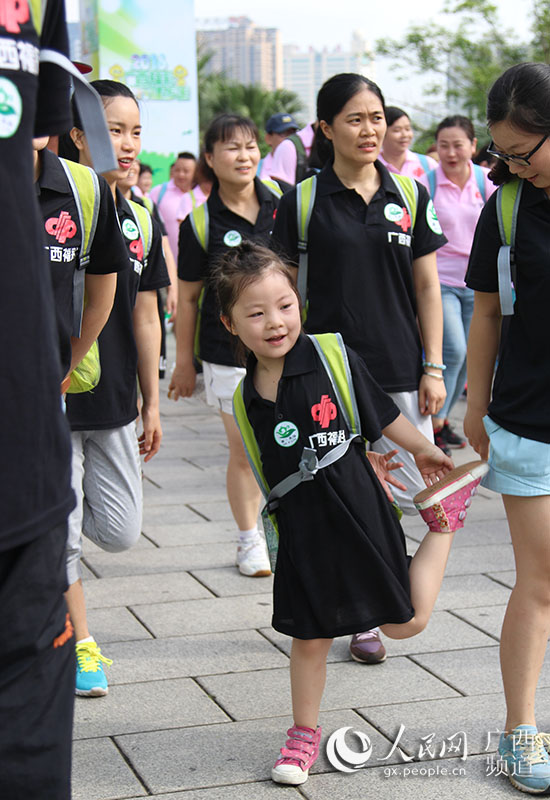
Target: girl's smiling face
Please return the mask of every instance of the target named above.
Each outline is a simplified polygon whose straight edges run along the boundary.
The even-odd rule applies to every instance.
[[[388,126],[384,140],[384,147],[393,153],[406,153],[413,139],[414,133],[409,119],[405,114],[395,121],[392,125]]]
[[[285,275],[274,268],[263,272],[257,279],[245,287],[231,310],[230,319],[222,317],[223,323],[230,332],[238,337],[245,346],[254,353],[260,362],[283,358],[292,348],[298,339],[301,329],[301,320],[299,303],[294,289]]]

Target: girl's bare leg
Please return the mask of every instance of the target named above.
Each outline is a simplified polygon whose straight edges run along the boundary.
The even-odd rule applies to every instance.
[[[411,595],[411,602],[415,610],[415,616],[406,623],[398,624],[387,624],[380,626],[381,631],[390,638],[399,639],[409,638],[421,632],[427,625],[439,593],[454,534],[450,533],[439,533],[428,531],[411,561],[409,572]]]
[[[516,582],[510,597],[502,629],[500,651],[502,675],[507,707],[506,731],[511,731],[520,724],[536,724],[534,708],[536,687],[544,658],[550,630],[550,496],[523,497],[504,495],[503,499],[509,524],[516,563]]]
[[[239,430],[233,417],[222,411],[221,416],[225,430],[229,447],[229,458],[226,476],[227,495],[234,519],[239,530],[245,531],[256,527],[261,499],[261,493],[247,459]]]
[[[309,640],[293,639],[290,662],[290,671],[293,715],[295,725],[317,729],[319,710],[326,679],[326,659],[332,643],[332,639],[315,639]]]

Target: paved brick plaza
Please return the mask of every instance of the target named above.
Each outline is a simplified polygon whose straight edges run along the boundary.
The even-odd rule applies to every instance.
[[[291,720],[288,664],[289,640],[270,628],[272,578],[242,578],[234,567],[235,536],[224,488],[226,451],[220,419],[197,398],[175,404],[162,397],[164,439],[161,452],[145,469],[144,533],[135,549],[120,555],[105,553],[85,542],[85,586],[91,630],[114,666],[107,669],[111,689],[107,698],[76,699],[73,800],[116,800],[154,796],[166,800],[255,800],[274,799],[343,800],[420,798],[424,800],[520,797],[505,778],[487,775],[498,738],[493,734],[487,754],[487,734],[503,724],[504,706],[499,673],[498,635],[513,576],[513,558],[500,498],[482,489],[469,514],[466,529],[457,534],[436,612],[427,630],[418,637],[400,642],[386,640],[389,657],[384,664],[370,667],[349,661],[346,639],[337,640],[332,649],[320,722],[326,736],[344,726],[368,734],[373,750],[365,768],[353,774],[336,772],[323,753],[306,784],[299,788],[272,785],[269,772]],[[422,739],[434,734],[431,746],[437,757],[446,744],[444,757],[414,765],[404,763],[397,749],[388,757],[401,725],[405,726],[399,743],[404,752],[417,758]],[[538,692],[539,727],[550,730],[550,661],[547,657]],[[449,756],[450,737],[461,731],[467,734],[467,760]],[[424,524],[417,517],[404,520],[411,551],[423,535]],[[437,775],[403,775],[405,767],[437,770]],[[469,449],[454,455],[458,463],[473,457]],[[359,739],[349,733],[346,742],[352,746]]]

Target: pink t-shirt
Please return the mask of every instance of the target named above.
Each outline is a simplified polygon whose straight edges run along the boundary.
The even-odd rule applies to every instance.
[[[160,214],[164,223],[173,255],[177,260],[178,246],[179,223],[177,221],[177,217],[179,206],[184,194],[174,183],[172,178],[168,183],[160,203],[157,201],[162,188],[165,184],[154,187],[150,192],[149,196],[157,205]]]
[[[202,205],[208,198],[203,192],[198,184],[190,191],[186,193],[182,196],[177,214],[177,219],[181,222],[187,217],[194,207]],[[195,205],[193,205],[193,197],[195,201]]]
[[[473,168],[474,164],[470,161],[470,176],[463,189],[449,180],[439,164],[436,170],[436,188],[433,202],[443,231],[449,242],[437,251],[437,264],[440,283],[451,287],[465,287],[464,281],[477,222],[485,202],[497,188],[488,178],[488,169],[481,167],[484,177],[485,201],[480,193]],[[430,191],[427,177],[423,177],[419,180]]]
[[[271,178],[272,173],[273,161],[273,153],[269,152],[262,161],[260,170],[258,174],[259,179],[263,180]]]
[[[290,141],[284,140],[278,146],[273,156],[270,175],[275,180],[279,179],[294,186],[296,177],[297,155],[295,145]],[[297,133],[304,146],[307,157],[310,154],[315,134],[311,123]]]
[[[401,170],[398,170],[394,165],[387,162],[381,152],[378,158],[390,172],[407,176],[415,179],[420,180],[425,173],[424,169],[417,153],[407,150],[405,160]],[[425,156],[428,163],[428,171],[435,169],[439,163],[429,156]]]

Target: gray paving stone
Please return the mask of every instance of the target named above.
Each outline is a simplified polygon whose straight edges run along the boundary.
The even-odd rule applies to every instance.
[[[420,634],[409,639],[397,640],[382,636],[388,657],[399,656],[417,653],[434,652],[445,650],[457,650],[488,645],[494,643],[490,637],[474,628],[470,625],[447,612],[434,612],[426,630]],[[350,661],[349,650],[350,637],[338,637],[332,645],[328,660],[331,662]],[[291,639],[269,628],[261,629],[262,634],[272,641],[290,656]]]
[[[222,500],[190,502],[190,507],[208,520],[215,521],[221,521],[232,520],[232,514],[228,503],[225,499]]]
[[[170,504],[156,505],[152,505],[147,502],[144,504],[143,517],[143,526],[145,530],[148,524],[172,524],[195,523],[204,521],[204,518],[186,506],[184,501],[180,498],[178,502]]]
[[[313,775],[301,789],[302,795],[309,800],[362,800],[368,798],[378,798],[382,800],[471,800],[477,798],[496,800],[511,800],[518,797],[518,793],[504,776],[487,776],[488,763],[487,757],[477,756],[464,762],[454,759],[399,766],[392,775],[390,767],[377,767],[362,769],[351,775],[341,774]],[[436,774],[429,774],[428,769],[433,769]],[[415,775],[410,772],[415,769],[419,772]]]
[[[74,739],[84,739],[153,730],[161,730],[216,723],[229,722],[230,718],[222,711],[192,679],[186,678],[141,683],[137,685],[111,685],[107,697],[99,699],[87,698],[76,698],[74,732]]]
[[[228,725],[213,725],[170,731],[155,732],[117,737],[116,741],[140,775],[155,793],[237,784],[270,779],[270,770],[284,742],[286,730],[292,722],[291,717],[279,717],[275,719],[264,718],[260,720],[232,723]],[[341,727],[361,725],[372,739],[373,746],[382,747],[384,741],[380,734],[351,711],[321,713],[320,722],[325,732],[329,733]],[[322,744],[320,757],[313,767],[311,775],[333,770],[326,758]],[[295,789],[278,786],[279,796],[294,797]]]
[[[146,629],[127,608],[110,608],[106,609],[88,609],[88,625],[96,641],[103,645],[113,642],[132,641],[152,638],[150,633]]]
[[[237,535],[234,522],[229,520],[225,522],[206,522],[165,524],[161,525],[148,523],[143,526],[145,535],[159,547],[169,547],[193,544],[209,544],[221,542],[237,542]]]
[[[359,707],[370,703],[394,703],[406,700],[456,696],[456,692],[406,658],[397,657],[388,660],[377,668],[369,669],[355,662],[331,664],[327,666],[327,682],[321,705],[322,711]],[[222,674],[199,678],[199,682],[232,717],[239,720],[290,713],[289,673],[287,669],[248,672],[240,675]]]
[[[97,579],[86,582],[85,591],[87,609],[100,608],[108,608],[118,606],[129,606],[134,604],[145,603],[164,602],[211,597],[211,593],[188,573],[184,572],[172,572],[155,575],[134,575]]]
[[[81,576],[83,581],[92,581],[97,579],[96,575],[89,569],[85,562],[86,561],[81,561]]]
[[[256,781],[252,783],[229,786],[220,786],[215,788],[191,790],[167,794],[154,794],[158,800],[303,800],[303,796],[298,790],[290,786],[283,788],[270,780],[262,782]],[[128,800],[136,800],[135,797]]]
[[[511,544],[500,544],[496,545],[464,546],[451,549],[445,575],[461,575],[478,573],[479,571],[490,572],[508,570],[514,567],[514,558]]]
[[[261,628],[270,624],[272,615],[272,598],[270,593],[228,598],[218,598],[146,605],[133,606],[133,611],[158,638],[192,634]],[[261,587],[260,580],[256,586]]]
[[[358,713],[379,730],[391,741],[395,741],[400,727],[404,726],[402,738],[403,749],[417,758],[422,739],[434,733],[433,745],[440,751],[445,739],[462,730],[467,734],[467,753],[483,753],[487,747],[493,753],[496,749],[499,737],[490,732],[501,730],[505,721],[505,702],[499,686],[495,684],[493,693],[482,696],[458,696],[442,700],[430,699],[414,703],[408,702],[385,705],[371,705],[357,709]],[[550,691],[544,688],[539,699],[542,709],[550,698]]]
[[[83,543],[82,550],[84,558],[91,560],[96,555],[105,553],[106,551],[85,537],[83,537],[82,542]],[[145,536],[140,536],[134,546],[130,549],[152,549],[157,548],[155,544],[144,537]]]
[[[475,573],[474,575],[448,576],[444,577],[439,595],[435,606],[436,610],[452,609],[456,607],[462,608],[480,606],[484,607],[507,603],[510,593],[508,589],[486,576]]]
[[[209,569],[195,569],[190,572],[194,576],[217,596],[221,597],[225,597],[248,594],[256,594],[258,591],[258,582],[261,582],[261,586],[271,593],[273,586],[273,576],[258,578],[252,578],[241,575],[238,570],[233,567],[225,567]]]
[[[225,672],[232,673],[288,666],[288,659],[256,631],[240,631],[235,632],[205,634],[167,639],[158,639],[135,642],[115,643],[109,646],[109,656],[115,662],[109,669],[109,684],[128,684]]]
[[[496,581],[504,584],[512,589],[514,587],[516,579],[516,574],[515,569],[513,570],[498,572],[488,572],[487,575]]]
[[[108,577],[147,574],[156,574],[167,572],[205,568],[217,565],[229,566],[234,564],[236,548],[233,543],[218,543],[215,547],[202,544],[168,548],[156,548],[131,551],[121,554],[105,553],[101,552],[87,559],[90,566],[100,577]]]
[[[492,647],[472,649],[463,651],[458,659],[456,653],[450,652],[420,655],[411,657],[418,663],[465,695],[478,695],[501,691],[501,684],[499,660],[499,649],[497,643]],[[550,653],[548,653],[542,669],[539,684],[541,688],[550,686]]]
[[[72,800],[115,800],[126,797],[143,797],[149,794],[129,767],[118,749],[110,739],[93,739],[88,741],[77,741],[73,743]]]
[[[506,605],[498,605],[496,606],[489,606],[485,608],[455,608],[453,612],[457,616],[478,627],[497,639],[500,639],[500,635],[505,612],[506,610]]]

